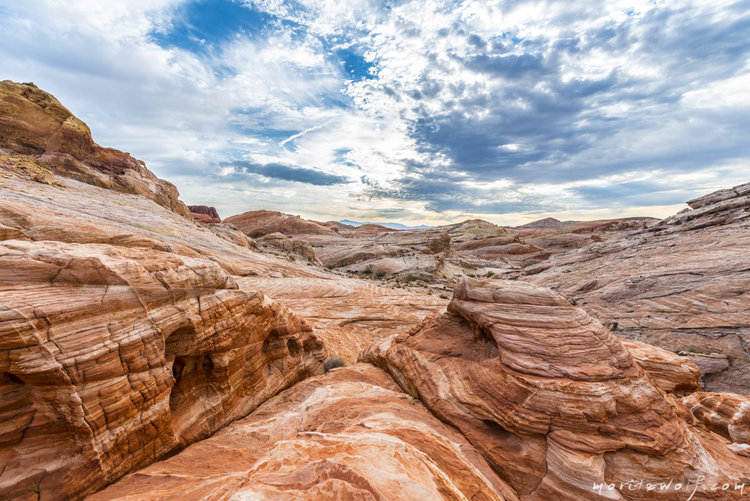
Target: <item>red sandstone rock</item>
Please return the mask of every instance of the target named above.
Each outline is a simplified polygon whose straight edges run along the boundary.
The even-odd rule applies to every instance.
[[[743,445],[742,450],[750,453],[750,397],[734,394],[707,393],[697,392],[686,397],[681,400],[699,421],[706,425],[710,430],[721,435],[735,443]]]
[[[713,482],[742,482],[750,473],[750,460],[735,453],[722,438],[695,426],[683,405],[661,390],[612,332],[550,290],[516,282],[466,280],[458,286],[447,313],[428,322],[410,335],[401,335],[374,346],[362,357],[389,371],[403,389],[418,398],[442,420],[457,427],[523,499],[599,499],[594,484],[627,482],[635,478],[647,481],[683,481],[704,477],[708,485],[698,486],[698,499],[730,499],[738,494],[710,492]],[[618,486],[608,497],[616,499],[684,499],[683,493],[633,492]]]
[[[691,393],[700,390],[699,381],[701,372],[697,365],[691,360],[654,346],[625,339],[619,340],[636,361],[651,377],[654,384],[665,392],[678,394]]]
[[[464,499],[489,500],[517,499],[516,495],[486,464],[464,437],[435,418],[424,407],[402,392],[385,373],[369,365],[360,364],[306,380],[265,403],[248,417],[236,422],[207,440],[191,446],[176,456],[127,477],[94,496],[91,500],[140,499],[378,499],[423,501]]]
[[[256,275],[236,279],[240,287],[250,290],[262,290],[277,301],[298,313],[310,323],[317,335],[323,340],[330,355],[338,357],[348,364],[356,362],[361,352],[375,342],[395,334],[408,332],[426,316],[444,309],[448,301],[437,295],[430,295],[403,288],[386,288],[360,280],[335,276],[321,277],[272,277]]]
[[[5,80],[0,83],[0,167],[31,174],[35,179],[47,169],[67,177],[91,184],[130,193],[140,194],[181,215],[188,216],[190,211],[179,199],[179,194],[173,184],[157,178],[146,168],[144,163],[123,152],[109,148],[102,148],[93,141],[89,128],[52,96],[30,83],[20,84]],[[32,166],[33,172],[29,173],[28,165]]]
[[[192,205],[188,207],[193,218],[197,221],[203,223],[220,223],[221,219],[218,214],[217,210],[213,207],[202,205]]]
[[[252,238],[256,238],[273,233],[282,233],[289,236],[293,236],[301,234],[327,234],[332,236],[336,234],[331,228],[324,223],[315,222],[302,219],[298,216],[294,216],[278,212],[261,210],[262,211],[252,211],[226,218],[224,221],[235,225],[238,229]]]
[[[4,388],[0,405],[2,428],[0,494],[8,498],[39,491],[44,499],[65,499],[93,492],[121,476],[187,444],[203,438],[245,414],[271,395],[308,375],[322,372],[324,355],[320,341],[304,327],[301,319],[263,296],[239,290],[234,280],[213,262],[151,250],[95,244],[70,244],[10,241],[0,245],[0,378]]]

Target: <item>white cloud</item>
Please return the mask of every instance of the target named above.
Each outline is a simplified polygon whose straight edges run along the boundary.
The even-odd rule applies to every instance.
[[[98,142],[123,149],[145,160],[157,174],[176,182],[187,202],[216,204],[224,215],[250,209],[269,208],[324,218],[374,219],[379,211],[405,223],[450,221],[467,215],[501,219],[491,208],[519,221],[541,214],[648,213],[648,207],[674,205],[658,202],[742,181],[742,167],[750,156],[746,143],[750,44],[742,34],[749,21],[736,2],[621,0],[609,2],[518,1],[511,2],[412,0],[388,7],[377,1],[281,0],[248,0],[243,3],[280,19],[262,31],[206,43],[202,52],[157,43],[153,34],[170,34],[189,0],[127,1],[70,0],[66,2],[30,0],[4,7],[0,47],[6,78],[34,82],[52,93],[90,125]],[[226,163],[239,159],[264,164],[276,163],[348,178],[348,183],[318,186],[262,177],[233,168]],[[353,79],[342,72],[339,50],[372,64],[372,78]],[[668,189],[679,178],[681,192]]]

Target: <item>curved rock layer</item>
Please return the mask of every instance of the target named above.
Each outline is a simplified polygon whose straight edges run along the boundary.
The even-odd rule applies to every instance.
[[[206,436],[247,413],[276,392],[305,377],[323,371],[323,345],[300,318],[259,294],[239,290],[235,282],[215,262],[147,249],[94,244],[8,241],[0,244],[0,418],[0,497],[9,498],[40,495],[42,499],[68,499],[91,493],[123,475]]]
[[[690,201],[692,207],[645,229],[630,233],[565,254],[554,256],[544,263],[528,269],[525,279],[553,289],[572,299],[623,337],[648,343],[690,357],[701,368],[705,390],[750,394],[750,267],[747,262],[750,245],[750,183]]]
[[[738,445],[734,450],[741,451],[750,456],[750,397],[734,394],[727,394],[696,392],[682,399],[683,402],[696,418],[714,432],[725,437]]]
[[[98,186],[141,195],[185,217],[190,217],[190,211],[179,199],[179,194],[174,185],[158,178],[146,168],[145,164],[126,153],[114,149],[101,147],[93,141],[89,128],[51,95],[41,90],[32,83],[21,84],[5,80],[0,83],[0,169],[22,172],[41,182],[54,182],[47,174],[52,171],[60,175]]]
[[[125,478],[89,499],[96,500],[134,499],[147,500],[170,499],[241,499],[264,500],[288,499],[307,500],[329,499],[394,500],[517,500],[511,489],[499,478],[461,435],[436,419],[421,405],[399,389],[388,375],[373,366],[359,364],[306,380],[266,402],[248,417],[232,424],[209,439],[193,445],[174,457],[158,463]]]
[[[716,484],[740,484],[750,476],[750,460],[735,453],[725,439],[694,424],[693,417],[677,399],[661,390],[612,332],[550,290],[518,282],[466,280],[458,286],[447,313],[426,322],[411,334],[397,336],[370,348],[362,357],[388,371],[403,389],[418,399],[442,420],[458,428],[522,499],[685,499],[685,492],[668,489],[660,492],[648,491],[645,485],[631,489],[629,481],[698,483],[696,499],[734,499],[740,494],[711,490]]]
[[[258,245],[229,224],[202,225],[174,213],[141,196],[116,192],[55,175],[53,184],[38,183],[17,175],[4,178],[0,177],[0,240],[55,241],[71,243],[98,243],[121,247],[149,249],[195,258],[205,258],[215,262],[232,276],[259,275],[274,277],[291,276],[327,276],[323,270],[297,265],[288,261],[257,252]]]

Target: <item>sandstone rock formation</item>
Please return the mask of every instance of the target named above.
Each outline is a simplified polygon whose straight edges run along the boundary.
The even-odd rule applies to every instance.
[[[441,284],[451,288],[461,276],[507,274],[547,259],[550,255],[576,249],[594,241],[601,241],[628,229],[643,227],[652,218],[635,218],[586,222],[557,222],[553,225],[529,226],[520,227],[516,230],[503,227],[478,219],[468,220],[455,224],[430,228],[398,230],[375,224],[365,224],[356,227],[336,222],[321,223],[282,213],[267,211],[251,211],[226,219],[250,237],[260,240],[267,239],[269,244],[291,254],[308,256],[313,253],[323,266],[364,278],[426,284]],[[311,250],[301,248],[301,241],[309,243]]]
[[[705,389],[713,391],[729,391],[750,395],[750,268],[747,263],[750,244],[750,183],[689,202],[694,207],[643,229],[632,231],[569,253],[559,254],[540,264],[527,268],[524,279],[555,289],[585,308],[621,336],[655,345],[689,357],[701,368]]]
[[[0,454],[4,468],[0,480],[0,492],[9,497],[42,492],[45,499],[63,499],[97,490],[120,476],[210,434],[249,411],[277,391],[308,375],[322,372],[322,345],[300,318],[259,294],[239,290],[235,282],[214,262],[152,250],[96,244],[8,241],[0,246],[0,372],[4,389],[0,406],[4,431]]]
[[[94,185],[142,195],[183,216],[189,216],[189,209],[178,199],[179,195],[173,184],[156,178],[146,167],[144,163],[123,152],[109,148],[103,148],[93,142],[89,128],[51,95],[37,88],[33,83],[19,84],[5,80],[0,83],[0,168],[27,174],[39,180],[49,179],[49,171]]]
[[[677,395],[688,394],[699,390],[700,370],[692,360],[654,346],[620,338],[621,343],[640,366],[650,375],[653,382],[657,387],[668,393],[672,393]]]
[[[725,437],[739,446],[734,449],[750,455],[750,398],[736,394],[724,393],[725,394],[696,392],[682,399],[683,402],[696,418],[714,432]]]
[[[236,422],[207,440],[193,445],[178,455],[127,477],[91,498],[95,500],[137,499],[148,500],[173,499],[337,499],[450,500],[462,499],[489,500],[518,499],[513,492],[488,466],[464,437],[435,418],[423,406],[401,391],[387,374],[369,365],[361,364],[304,381],[267,402],[248,417]]]
[[[286,253],[294,254],[302,257],[312,263],[320,264],[313,248],[309,243],[303,240],[288,237],[281,233],[276,232],[261,237],[256,240],[260,244],[273,247]]]
[[[200,225],[155,197],[115,186],[121,174],[102,171],[111,182],[95,182],[67,171],[41,167],[38,153],[20,155],[6,150],[0,174],[0,460],[0,498],[76,499],[211,433],[254,408],[265,399],[299,379],[320,372],[330,354],[308,322],[260,292],[247,279],[336,281],[339,277],[323,270],[259,252],[259,246],[230,223]],[[358,321],[332,326],[332,331],[356,340],[354,329],[384,315],[382,311],[362,307]],[[0,115],[5,129],[2,148],[28,144],[12,113]],[[399,296],[404,317],[416,323],[429,312],[420,302],[403,299],[422,296],[412,292]],[[405,328],[404,321],[381,326],[376,332],[382,337]],[[350,297],[350,308],[357,308],[356,298]],[[144,179],[154,177],[143,168]]]
[[[404,390],[416,397],[440,419],[457,427],[487,460],[491,467],[524,499],[600,499],[595,486],[615,484],[611,491],[604,487],[600,496],[611,499],[685,499],[684,492],[630,490],[627,483],[635,479],[650,482],[673,481],[698,483],[696,499],[733,499],[738,493],[715,493],[710,486],[745,482],[750,472],[750,460],[735,453],[724,439],[692,423],[692,417],[678,400],[662,391],[617,338],[580,308],[573,307],[561,296],[549,290],[517,282],[464,280],[457,288],[447,313],[423,324],[410,335],[400,335],[372,347],[363,357],[388,371]]]
[[[0,499],[174,499],[673,499],[686,500],[686,490],[651,491],[630,481],[681,482],[704,479],[691,499],[737,499],[734,485],[750,484],[747,396],[698,392],[699,367],[718,371],[704,380],[726,375],[743,384],[742,357],[725,347],[744,348],[747,326],[747,212],[750,187],[741,186],[689,202],[694,209],[644,229],[638,225],[578,227],[545,223],[537,233],[559,244],[529,243],[518,231],[475,220],[439,228],[396,231],[375,224],[356,228],[263,211],[239,216],[232,222],[198,224],[170,188],[129,155],[95,146],[87,129],[52,97],[30,85],[4,82],[0,89]],[[546,254],[557,269],[533,266],[529,279],[550,283],[577,302],[574,307],[561,294],[527,283],[489,279],[460,281],[446,314],[447,297],[419,288],[361,280],[385,270],[398,276],[440,277],[439,289],[459,275],[508,268],[518,275],[519,262]],[[293,254],[311,250],[361,278],[345,277]],[[622,332],[635,339],[672,340],[692,360],[638,341],[616,338]],[[577,227],[593,245],[555,257]],[[194,212],[217,220],[208,207]],[[667,263],[667,251],[679,261]]]
[[[658,221],[654,218],[644,217],[632,217],[628,218],[587,221],[560,221],[553,218],[547,218],[514,228],[518,236],[525,244],[530,245],[543,249],[546,255],[541,253],[535,256],[530,256],[526,263],[527,265],[544,260],[551,255],[558,254],[581,248],[593,243],[605,241],[621,233],[643,228]]]
[[[247,212],[227,218],[224,221],[235,225],[238,229],[252,238],[256,238],[273,233],[281,233],[290,236],[305,234],[320,234],[335,235],[335,231],[324,223],[306,220],[299,217],[272,211],[261,210]]]
[[[203,205],[192,205],[187,207],[190,211],[192,217],[197,221],[203,223],[220,223],[221,219],[217,211],[214,207],[211,207]]]

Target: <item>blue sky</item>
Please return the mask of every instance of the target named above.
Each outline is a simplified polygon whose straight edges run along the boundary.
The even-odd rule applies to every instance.
[[[679,209],[688,198],[750,180],[750,7],[749,1],[468,1],[199,0],[65,1],[28,0],[0,6],[0,60],[4,79],[33,82],[54,94],[90,126],[98,143],[126,150],[145,161],[156,174],[175,183],[188,203],[215,205],[223,216],[256,209],[280,210],[316,219],[390,220],[408,224],[438,224],[477,216],[502,224],[517,224],[545,217],[581,219],[639,215],[665,216]]]

